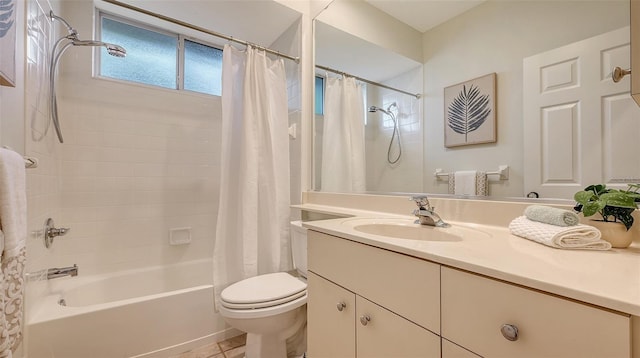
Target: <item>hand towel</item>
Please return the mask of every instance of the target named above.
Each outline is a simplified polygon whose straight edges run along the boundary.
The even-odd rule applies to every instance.
[[[573,226],[579,224],[579,218],[577,214],[571,211],[540,205],[532,205],[525,208],[524,215],[530,220],[563,227],[568,226]]]
[[[462,195],[484,196],[488,195],[487,177],[486,172],[478,171],[458,171],[449,175],[449,194]]]
[[[25,162],[21,155],[9,149],[0,148],[0,249],[2,253],[0,257],[0,357],[10,357],[22,340],[23,315],[24,271],[27,232],[26,183]]]
[[[524,216],[520,216],[510,223],[509,228],[512,234],[521,237],[555,248],[572,249],[597,250],[608,250],[612,247],[609,242],[602,240],[600,231],[594,227],[580,224],[572,226],[564,227],[547,224],[530,220]]]

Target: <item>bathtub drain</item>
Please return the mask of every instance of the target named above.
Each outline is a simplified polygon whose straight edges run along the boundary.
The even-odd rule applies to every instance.
[[[58,302],[58,304],[62,306],[66,306],[66,302],[65,299],[60,299]]]

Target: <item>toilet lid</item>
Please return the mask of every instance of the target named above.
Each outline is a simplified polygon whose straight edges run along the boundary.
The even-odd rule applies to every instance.
[[[305,294],[307,286],[305,282],[285,272],[279,272],[270,274],[261,275],[240,281],[229,286],[221,292],[221,299],[224,305],[228,306],[250,306],[254,307],[259,306],[265,307],[265,306],[278,304],[289,301]]]

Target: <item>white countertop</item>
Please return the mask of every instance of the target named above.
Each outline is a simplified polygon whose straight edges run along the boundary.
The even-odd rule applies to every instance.
[[[487,234],[467,235],[461,241],[428,241],[401,239],[362,233],[345,224],[354,217],[371,218],[393,218],[416,219],[412,216],[403,216],[386,213],[310,204],[303,204],[295,207],[303,210],[352,217],[336,219],[303,222],[303,226],[313,230],[446,265],[558,295],[633,315],[640,316],[640,247],[637,243],[626,249],[614,249],[607,251],[570,250],[556,249],[521,238],[510,234],[508,228],[503,227],[448,221],[454,228],[457,226],[471,228]]]

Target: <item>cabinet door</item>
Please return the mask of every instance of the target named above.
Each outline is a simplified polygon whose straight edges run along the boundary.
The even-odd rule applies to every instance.
[[[472,352],[465,349],[445,339],[442,339],[442,358],[481,358],[481,357]]]
[[[356,305],[355,294],[321,277],[309,272],[308,277],[308,292],[307,313],[308,317],[307,328],[307,356],[311,358],[355,358],[356,337],[355,332],[355,312]]]
[[[356,297],[357,354],[358,358],[381,357],[392,357],[396,358],[411,357],[440,358],[440,338],[433,333],[357,295]]]

